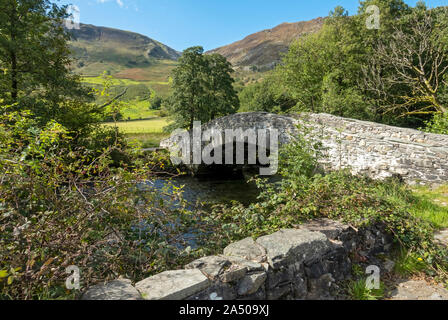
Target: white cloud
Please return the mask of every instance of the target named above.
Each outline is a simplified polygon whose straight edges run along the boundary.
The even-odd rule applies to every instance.
[[[115,1],[118,5],[119,6],[122,8],[125,7],[123,0],[115,0]],[[101,3],[105,3],[111,1],[109,0],[97,0],[97,2]]]

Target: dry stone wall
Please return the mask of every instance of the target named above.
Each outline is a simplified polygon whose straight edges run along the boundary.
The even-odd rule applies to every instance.
[[[309,138],[320,139],[325,149],[326,158],[321,159],[321,164],[328,169],[350,168],[353,174],[364,174],[376,179],[381,179],[393,176],[398,176],[408,183],[435,184],[448,182],[448,135],[441,135],[426,133],[416,130],[339,117],[327,114],[319,114],[303,113],[299,115],[284,116],[260,112],[252,112],[250,113],[240,113],[220,118],[203,125],[202,131],[212,128],[222,132],[226,129],[269,129],[276,128],[279,132],[279,145],[287,144],[297,132],[296,128],[299,123],[305,126],[313,128],[313,133]],[[169,138],[161,142],[161,148],[171,149],[176,142],[175,138]]]
[[[423,183],[421,184],[444,183],[448,182],[448,135],[442,135],[426,133],[417,130],[395,127],[376,123],[338,117],[326,114],[308,114],[295,117],[299,119],[305,119],[307,124],[315,128],[314,133],[326,149],[327,158],[320,161],[324,166],[331,169],[350,168],[353,174],[365,174],[376,179],[398,176],[410,184]]]
[[[353,257],[359,256],[373,264],[382,265],[374,258],[377,253],[386,252],[390,249],[392,238],[387,235],[382,227],[378,225],[359,230],[332,220],[320,219],[305,224],[296,229],[286,229],[257,239],[247,238],[226,247],[222,255],[205,257],[194,261],[181,270],[166,271],[138,282],[133,286],[129,280],[120,279],[90,288],[82,297],[87,300],[118,300],[122,299],[171,300],[223,300],[330,299],[338,298],[339,282],[351,277]]]

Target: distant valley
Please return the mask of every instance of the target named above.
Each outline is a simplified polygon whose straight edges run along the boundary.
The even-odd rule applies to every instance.
[[[154,114],[149,108],[148,98],[152,92],[163,98],[168,97],[171,91],[170,80],[170,73],[175,67],[181,53],[149,37],[133,32],[85,24],[81,24],[79,29],[70,30],[74,38],[70,43],[74,58],[73,71],[82,76],[83,82],[90,86],[99,88],[103,82],[102,73],[112,76],[112,95],[122,92],[124,88],[128,88],[126,95],[120,100],[131,103],[123,115],[125,119],[142,119],[147,118]],[[208,53],[218,53],[226,57],[236,70],[235,78],[237,87],[241,87],[263,77],[264,71],[270,70],[281,61],[281,54],[287,51],[291,42],[307,34],[318,31],[322,26],[325,18],[317,18],[310,21],[291,23],[283,23],[271,29],[267,29],[250,35],[239,41],[207,52]]]

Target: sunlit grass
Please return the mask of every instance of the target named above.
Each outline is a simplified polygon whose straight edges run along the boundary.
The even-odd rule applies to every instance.
[[[369,289],[366,284],[366,279],[362,278],[357,281],[352,281],[349,285],[348,291],[351,299],[354,300],[380,300],[384,298],[385,290],[385,286],[381,281],[380,288],[376,289]]]
[[[429,268],[428,264],[424,260],[423,258],[412,252],[407,251],[402,249],[398,254],[395,260],[394,272],[404,277],[420,273]]]
[[[124,120],[141,120],[146,119],[152,117],[157,117],[159,111],[150,109],[150,104],[149,100],[143,100],[141,101],[133,101],[125,104],[123,108],[122,107],[120,111],[122,115]]]
[[[170,133],[163,132],[163,128],[170,123],[168,118],[163,118],[159,117],[154,119],[137,121],[129,121],[113,123],[107,123],[104,125],[111,126],[117,126],[120,132],[125,133],[127,140],[137,140],[141,142],[144,148],[157,147],[159,146],[161,140],[168,137]]]
[[[441,228],[448,228],[448,185],[444,185],[435,188],[423,187],[418,187],[414,188],[414,193],[418,200],[411,207],[411,213],[425,220],[432,222],[436,227]]]
[[[108,80],[110,84],[115,86],[118,85],[123,85],[123,86],[139,84],[144,83],[150,81],[137,81],[126,79],[118,79],[113,77]],[[82,82],[92,84],[103,85],[105,81],[104,77],[100,75],[101,76],[89,77],[82,77],[81,80]]]
[[[155,133],[134,133],[126,134],[126,138],[129,140],[137,140],[141,142],[143,148],[148,148],[159,147],[161,140],[162,140],[169,137],[169,133],[157,132]]]
[[[105,125],[113,126],[117,126],[120,132],[127,134],[134,134],[157,133],[163,133],[163,128],[169,124],[168,118],[154,118],[154,119],[134,121],[126,121],[114,123],[106,123]]]

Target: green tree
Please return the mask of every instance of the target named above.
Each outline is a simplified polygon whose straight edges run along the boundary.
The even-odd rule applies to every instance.
[[[295,111],[325,112],[342,116],[374,121],[393,122],[394,118],[382,113],[377,100],[373,92],[366,88],[366,70],[371,64],[371,57],[377,56],[376,48],[379,42],[390,44],[392,40],[394,30],[402,26],[409,28],[406,18],[412,10],[401,0],[361,0],[357,15],[349,16],[346,10],[340,6],[336,7],[325,21],[323,27],[318,32],[302,37],[294,42],[275,71],[278,75],[278,86],[282,87],[281,92],[286,92],[289,97],[296,101]],[[367,9],[372,5],[378,6],[380,15],[379,29],[369,29],[366,24],[373,13]]]
[[[355,20],[349,17],[343,8],[337,7],[331,14],[320,31],[300,39],[293,43],[288,52],[283,58],[283,62],[276,70],[280,84],[284,87],[284,91],[297,103],[294,109],[298,111],[322,112],[365,119],[369,118],[368,107],[361,97],[362,95],[357,85],[357,81],[361,72],[361,59],[360,52],[352,42],[356,35]]]
[[[69,18],[65,6],[59,6],[47,0],[0,0],[0,98],[7,103],[20,105],[29,108],[45,122],[51,119],[56,119],[61,116],[60,103],[72,97],[82,102],[87,100],[87,91],[82,86],[78,77],[71,73],[69,67],[72,62],[68,45],[70,35],[64,28],[64,19]]]
[[[410,14],[403,17],[402,23],[395,27],[388,42],[383,39],[375,45],[376,55],[371,57],[366,76],[366,87],[371,91],[372,95],[383,112],[398,116],[429,115],[448,112],[448,100],[445,95],[447,83],[445,78],[448,73],[448,46],[446,42],[446,35],[448,31],[448,10],[444,8],[428,10],[421,2]]]
[[[193,128],[193,122],[197,120],[201,121],[205,123],[219,116],[222,116],[236,112],[239,106],[238,96],[233,88],[233,80],[231,76],[232,68],[225,58],[217,54],[209,55],[204,55],[202,47],[197,46],[186,49],[179,60],[179,64],[173,72],[173,93],[170,99],[170,111],[175,120],[174,126],[185,128]]]
[[[269,74],[263,81],[254,83],[247,86],[240,92],[239,97],[241,106],[240,111],[246,112],[257,111],[281,113],[286,112],[294,106],[297,103],[287,95],[282,89],[282,88],[276,85],[277,79],[275,78],[276,74]]]
[[[233,70],[231,65],[224,56],[217,54],[204,55],[207,68],[206,73],[207,71],[206,77],[208,86],[207,88],[208,98],[207,100],[209,113],[208,116],[210,120],[220,116],[235,113],[239,107],[239,101],[238,96],[233,86],[234,80],[232,76]]]

